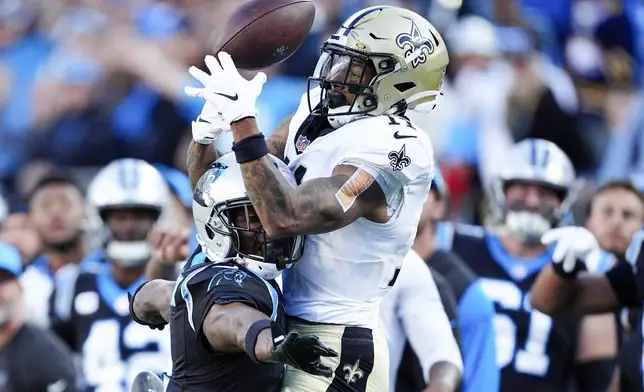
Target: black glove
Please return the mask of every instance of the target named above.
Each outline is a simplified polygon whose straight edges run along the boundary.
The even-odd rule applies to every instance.
[[[147,282],[137,288],[133,295],[128,292],[129,309],[129,313],[132,319],[137,323],[148,327],[154,330],[154,329],[163,330],[168,323],[164,319],[156,322],[147,322],[140,319],[136,314],[133,307],[135,298],[136,295]]]
[[[337,357],[339,354],[332,349],[326,347],[316,336],[310,335],[300,335],[295,331],[290,331],[282,342],[274,346],[271,357],[273,361],[285,364],[314,375],[332,377],[333,371],[330,367],[323,365],[320,360],[321,357]]]
[[[574,280],[580,272],[587,270],[586,266],[583,261],[576,259],[575,262],[575,266],[573,270],[569,272],[565,270],[563,266],[564,262],[555,262],[551,263],[554,272],[564,280]]]

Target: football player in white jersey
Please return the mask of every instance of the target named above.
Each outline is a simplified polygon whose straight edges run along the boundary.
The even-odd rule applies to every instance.
[[[390,348],[390,392],[396,392],[396,378],[403,356],[406,341],[408,340],[419,360],[427,386],[422,392],[434,392],[438,391],[451,392],[459,390],[463,365],[459,348],[431,271],[421,257],[414,250],[410,250],[404,260],[404,264],[396,284],[385,297],[381,304],[381,318]]]
[[[250,81],[240,76],[230,56],[225,53],[205,57],[211,76],[193,67],[190,71],[205,87],[186,89],[189,95],[206,99],[221,116],[206,116],[205,110],[193,127],[194,142],[190,148],[188,161],[193,184],[200,168],[205,168],[204,147],[219,131],[217,123],[231,124],[234,142],[233,149],[241,166],[248,194],[270,238],[307,234],[308,239],[301,262],[283,273],[286,311],[290,318],[290,328],[317,335],[327,345],[340,353],[339,357],[325,361],[336,371],[333,380],[316,377],[288,368],[284,381],[284,391],[388,391],[388,357],[385,339],[378,330],[380,300],[395,281],[404,256],[412,245],[423,204],[428,194],[433,173],[433,154],[429,138],[404,117],[406,111],[422,105],[431,108],[439,93],[448,58],[444,41],[436,29],[421,16],[403,8],[378,6],[362,10],[351,16],[322,46],[322,53],[307,93],[295,115],[267,143],[257,127],[255,102],[265,81],[265,74],[259,73]],[[300,185],[294,189],[286,187],[266,155],[269,151],[286,161]]]

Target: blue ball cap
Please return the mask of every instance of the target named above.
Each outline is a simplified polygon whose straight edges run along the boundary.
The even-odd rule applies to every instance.
[[[14,247],[5,243],[0,243],[0,269],[8,272],[17,277],[21,275],[23,271],[23,267],[20,255],[17,249]]]

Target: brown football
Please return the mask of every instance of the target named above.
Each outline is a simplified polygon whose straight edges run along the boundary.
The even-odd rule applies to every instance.
[[[310,0],[249,0],[234,9],[225,26],[222,27],[215,42],[214,49],[215,54],[224,51],[231,55],[237,67],[241,69],[260,69],[276,64],[287,59],[300,47],[306,38],[313,24],[315,13],[315,7]]]

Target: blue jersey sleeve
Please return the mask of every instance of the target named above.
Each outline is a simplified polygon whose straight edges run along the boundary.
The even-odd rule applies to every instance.
[[[461,297],[458,306],[458,325],[460,333],[462,354],[464,365],[463,392],[470,392],[487,391],[494,392],[499,390],[500,380],[500,371],[496,364],[495,337],[493,322],[494,312],[494,306],[484,294],[479,282],[475,282],[468,287]]]

